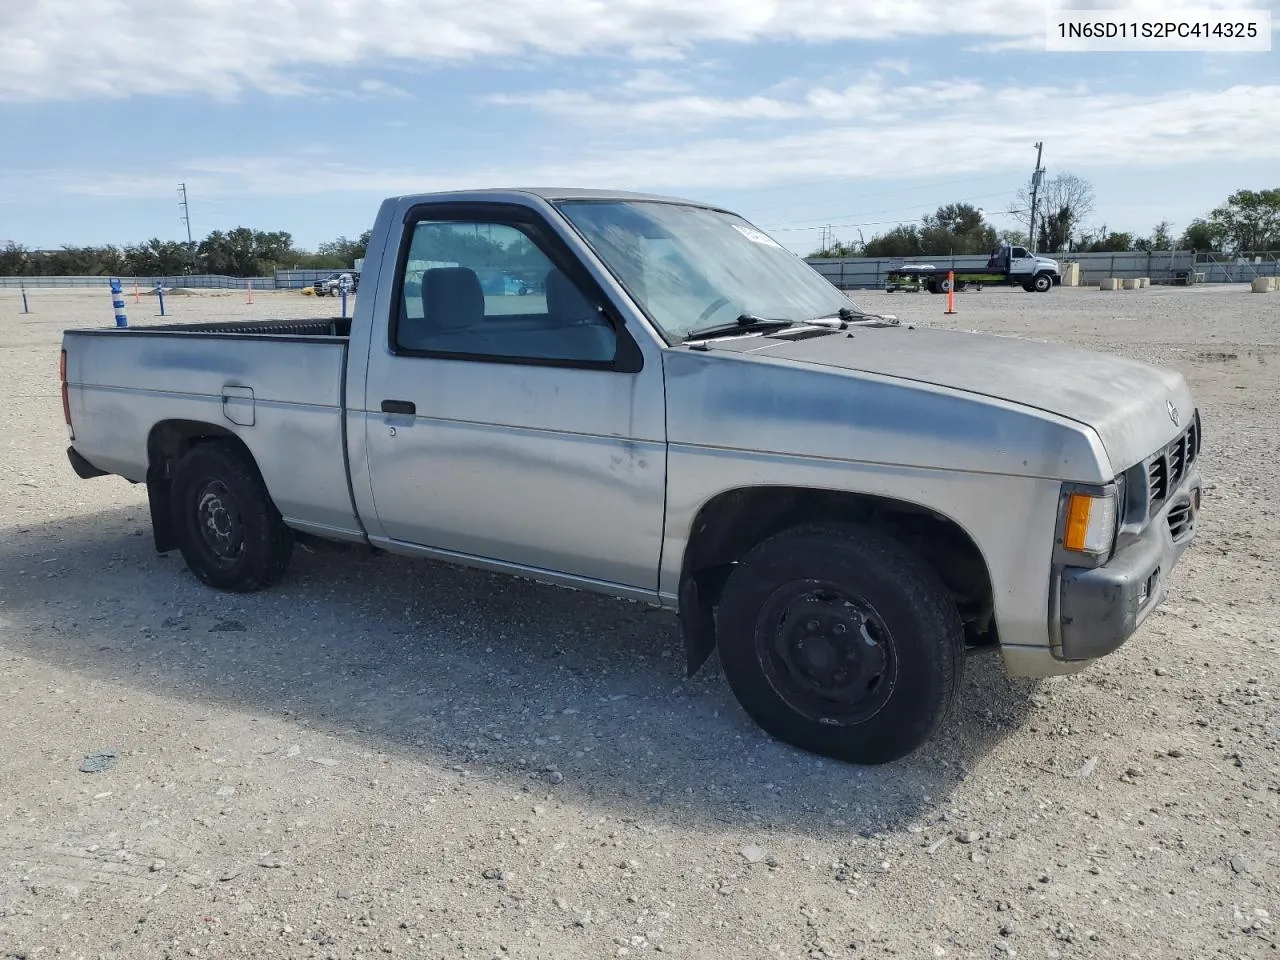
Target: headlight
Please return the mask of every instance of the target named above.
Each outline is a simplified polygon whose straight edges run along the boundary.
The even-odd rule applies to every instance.
[[[1067,493],[1059,537],[1061,548],[1069,554],[1086,555],[1091,558],[1100,558],[1110,553],[1116,536],[1119,507],[1119,491],[1115,485],[1106,488],[1086,491],[1074,490]]]

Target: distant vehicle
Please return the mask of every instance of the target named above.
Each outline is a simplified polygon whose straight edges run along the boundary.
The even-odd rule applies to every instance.
[[[677,199],[597,191],[491,190],[389,198],[380,208],[367,250],[372,296],[358,300],[352,318],[262,320],[67,330],[62,343],[62,397],[72,468],[84,479],[113,473],[147,487],[156,550],[180,550],[192,575],[221,591],[258,591],[282,579],[298,537],[324,538],[499,572],[652,604],[679,613],[690,675],[717,649],[730,686],[747,714],[774,736],[815,753],[867,764],[905,756],[944,727],[972,651],[998,651],[1013,676],[1070,674],[1123,645],[1164,599],[1178,560],[1193,541],[1201,498],[1201,422],[1191,390],[1178,371],[1055,344],[914,326],[865,312],[807,264],[742,218],[720,208]],[[545,278],[537,294],[485,294],[478,274],[490,269]],[[453,600],[428,584],[414,596],[445,609]],[[495,243],[467,246],[482,230]]]
[[[316,281],[312,286],[316,296],[337,296],[341,294],[343,283],[346,282],[348,293],[356,293],[359,283],[359,273],[346,272],[339,274],[334,274],[325,279]]]
[[[528,295],[531,291],[531,286],[528,281],[504,272],[500,272],[481,279],[481,285],[484,293],[491,295],[522,296]]]
[[[950,290],[949,271],[954,270],[955,289],[962,290],[971,285],[979,289],[983,286],[1022,286],[1025,291],[1045,293],[1061,283],[1061,273],[1058,261],[1030,253],[1025,247],[1002,244],[992,252],[984,268],[939,266],[932,264],[904,264],[886,271],[886,291],[927,289],[931,293],[945,293]]]

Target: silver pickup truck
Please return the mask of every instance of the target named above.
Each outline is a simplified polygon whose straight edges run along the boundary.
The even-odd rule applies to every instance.
[[[84,479],[110,474],[147,485],[156,550],[180,550],[194,576],[222,591],[256,591],[281,579],[298,537],[319,537],[504,572],[662,606],[679,614],[691,676],[717,647],[724,674],[746,713],[775,738],[819,754],[858,763],[887,763],[916,749],[946,722],[970,651],[993,649],[1013,676],[1068,674],[1123,645],[1163,598],[1175,563],[1192,540],[1200,498],[1201,418],[1180,374],[1124,359],[1013,338],[920,328],[866,312],[766,234],[727,210],[672,198],[590,191],[496,190],[388,198],[376,218],[353,318],[69,330],[63,342],[63,395],[73,469]],[[481,275],[535,277],[527,291],[485,293]]]

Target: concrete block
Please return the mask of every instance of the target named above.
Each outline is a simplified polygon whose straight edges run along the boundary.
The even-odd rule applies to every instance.
[[[1147,289],[1150,285],[1150,277],[1143,277],[1139,279],[1139,289]]]
[[[1252,282],[1252,292],[1258,293],[1275,292],[1279,289],[1277,285],[1280,281],[1275,277],[1257,277]]]
[[[1080,285],[1080,264],[1076,262],[1062,264],[1062,281],[1061,285],[1065,287],[1074,287]]]
[[[1136,278],[1127,278],[1123,280],[1123,289],[1128,290],[1140,289],[1140,281]]]
[[[1117,278],[1112,277],[1103,279],[1099,283],[1099,289],[1105,291],[1117,290],[1121,289],[1121,281]]]

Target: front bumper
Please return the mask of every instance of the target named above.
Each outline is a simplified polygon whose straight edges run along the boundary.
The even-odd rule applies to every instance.
[[[1066,567],[1055,570],[1052,594],[1057,606],[1051,621],[1051,648],[1054,659],[1070,662],[1087,661],[1114,652],[1130,638],[1166,597],[1168,578],[1176,563],[1195,538],[1196,520],[1200,509],[1201,483],[1197,472],[1192,471],[1140,534],[1123,543],[1107,563],[1093,569]]]

